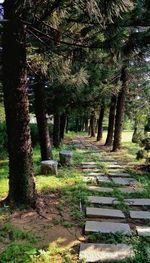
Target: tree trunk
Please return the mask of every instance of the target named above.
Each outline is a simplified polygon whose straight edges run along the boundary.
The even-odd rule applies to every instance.
[[[84,125],[85,132],[88,132],[88,118],[85,118]]]
[[[45,96],[44,81],[39,77],[36,78],[37,83],[34,87],[35,103],[35,112],[37,121],[39,136],[40,147],[41,153],[41,159],[43,160],[47,160],[51,158],[52,156],[50,139],[48,126],[46,116],[46,103]]]
[[[105,146],[111,146],[113,141],[113,134],[114,130],[115,118],[116,105],[116,101],[117,99],[115,95],[113,95],[111,99],[111,103],[110,107],[109,116],[108,131],[106,141]]]
[[[91,137],[95,137],[95,113],[94,110],[91,114],[90,123],[90,131]]]
[[[103,122],[105,109],[105,105],[102,105],[100,111],[98,123],[98,130],[97,137],[97,141],[100,141],[102,139],[103,129]]]
[[[66,116],[66,125],[65,130],[67,134],[68,132],[68,128],[69,120],[67,114]]]
[[[62,115],[61,113],[60,120],[60,139],[63,140],[64,138],[65,129],[66,125],[66,119],[67,117],[65,113],[63,113]]]
[[[58,148],[60,145],[60,114],[58,113],[57,112],[54,116],[54,120],[53,135],[53,143],[54,147]]]
[[[26,34],[25,27],[19,20],[15,13],[17,3],[11,0],[6,0],[4,4],[5,15],[5,19],[8,19],[8,22],[4,24],[3,45],[3,81],[4,101],[5,107],[8,142],[9,166],[9,192],[7,200],[11,205],[16,205],[35,206],[35,187],[32,170],[32,154],[31,139],[29,125],[29,104],[27,92],[27,83],[26,60]]]
[[[125,105],[125,101],[127,90],[127,69],[128,68],[124,67],[122,69],[121,75],[122,87],[119,93],[117,103],[116,115],[115,126],[114,138],[113,147],[113,151],[116,151],[120,149],[121,147],[121,138],[123,126],[124,117]]]

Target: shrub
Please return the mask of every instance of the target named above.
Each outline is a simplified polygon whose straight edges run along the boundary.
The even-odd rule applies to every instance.
[[[39,142],[39,136],[37,124],[30,124],[31,134],[32,146],[35,147]],[[53,124],[48,124],[49,131],[50,137],[52,137],[53,131]]]

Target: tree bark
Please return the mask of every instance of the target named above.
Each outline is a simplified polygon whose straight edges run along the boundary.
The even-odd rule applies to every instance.
[[[115,95],[112,95],[110,108],[109,115],[108,131],[106,141],[105,146],[111,146],[113,142],[113,137],[114,129],[115,119],[116,103],[117,99]]]
[[[27,92],[27,82],[26,59],[26,32],[25,27],[19,20],[15,13],[17,3],[11,0],[6,0],[4,4],[5,19],[8,19],[8,22],[4,24],[3,43],[3,82],[4,100],[6,117],[6,121],[8,140],[9,168],[9,191],[7,200],[10,204],[20,206],[18,205],[33,206],[35,205],[35,187],[32,170],[32,154],[31,139],[29,125],[29,104]]]
[[[121,75],[122,87],[119,93],[117,103],[116,115],[115,126],[114,138],[113,145],[113,151],[116,151],[120,149],[121,147],[121,138],[123,126],[124,117],[125,105],[125,101],[127,90],[127,68],[124,66],[122,69]]]
[[[85,132],[88,132],[88,118],[85,118],[84,125]]]
[[[64,136],[66,124],[67,117],[65,113],[63,113],[62,115],[61,113],[60,120],[60,139],[63,140],[64,138]]]
[[[105,110],[105,106],[104,103],[101,107],[99,116],[98,125],[97,142],[98,140],[99,142],[102,138],[103,132],[103,122]]]
[[[41,79],[40,76],[36,78],[36,83],[34,87],[35,103],[35,112],[37,121],[39,136],[40,147],[41,153],[41,159],[43,160],[47,160],[51,158],[52,156],[50,139],[48,126],[46,116],[46,104],[45,93],[44,84],[44,80]]]
[[[58,113],[57,112],[54,116],[54,120],[53,135],[53,143],[54,147],[58,148],[60,145],[60,114]]]
[[[95,113],[94,110],[91,114],[90,121],[90,133],[91,137],[95,137]]]

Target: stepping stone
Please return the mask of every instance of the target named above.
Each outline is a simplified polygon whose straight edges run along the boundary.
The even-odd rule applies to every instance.
[[[111,183],[111,180],[106,176],[97,176],[97,180],[98,182]]]
[[[134,185],[138,182],[133,178],[126,178],[116,177],[118,178],[112,177],[112,179],[115,184],[122,185]]]
[[[100,169],[88,168],[87,169],[83,169],[83,172],[101,172],[101,170]]]
[[[63,150],[59,153],[60,163],[62,166],[65,165],[63,166],[67,165],[71,165],[72,158],[73,154],[71,151]]]
[[[123,200],[129,205],[138,206],[150,206],[150,199],[143,198],[140,198],[136,199],[127,199]]]
[[[128,194],[133,193],[139,193],[144,191],[144,189],[143,188],[139,188],[127,187],[121,187],[123,188],[119,188],[117,189],[123,193],[130,193]]]
[[[104,197],[94,196],[89,196],[88,199],[88,201],[92,203],[93,204],[106,204],[109,205],[116,204],[119,202],[115,199],[117,198],[108,197]]]
[[[106,167],[109,169],[122,169],[123,167],[117,164],[112,164]]]
[[[131,235],[131,231],[129,225],[127,224],[121,223],[105,222],[90,221],[86,221],[85,230],[85,232],[86,234],[90,232],[98,232],[106,234],[107,233],[116,233],[118,232],[124,235]]]
[[[53,160],[45,160],[41,161],[41,173],[45,175],[49,174],[53,175],[57,175],[58,173],[58,162]]]
[[[109,176],[120,177],[131,177],[131,175],[127,173],[123,173],[119,172],[121,173],[109,173]]]
[[[83,181],[84,182],[92,182],[96,183],[97,182],[97,178],[93,176],[94,177],[90,176],[84,176]]]
[[[91,169],[92,168],[93,169],[94,167],[94,169],[98,166],[96,165],[88,164],[90,165],[82,165],[82,169],[85,169],[83,170],[87,169]]]
[[[86,261],[84,262],[108,262],[119,261],[130,258],[134,257],[134,253],[132,247],[125,244],[116,244],[118,245],[110,244],[100,244],[88,243],[86,244],[82,242],[80,246],[79,259],[84,260]]]
[[[105,174],[103,173],[91,173],[93,172],[86,174],[89,176],[105,176]]]
[[[148,211],[130,211],[130,217],[133,219],[146,219],[150,220],[150,212]]]
[[[122,212],[122,211],[115,209],[109,209],[101,208],[87,207],[86,210],[86,215],[89,217],[103,217],[118,218],[125,218],[125,216]]]
[[[100,192],[105,192],[103,193],[109,192],[113,192],[113,189],[112,188],[102,187],[94,186],[90,186],[89,185],[88,190]]]
[[[150,236],[150,226],[136,226],[136,230],[139,236]]]
[[[80,164],[85,165],[96,165],[98,163],[94,162],[83,162]]]

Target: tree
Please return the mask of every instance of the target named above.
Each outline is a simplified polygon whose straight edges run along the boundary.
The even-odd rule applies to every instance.
[[[116,151],[120,149],[121,147],[121,138],[123,126],[124,115],[125,107],[125,101],[127,90],[127,67],[125,66],[122,67],[121,75],[122,87],[118,95],[117,104],[116,114],[115,123],[114,139],[113,144],[113,151]]]
[[[8,22],[4,24],[3,43],[3,85],[4,99],[8,140],[9,166],[9,193],[7,199],[8,202],[14,205],[19,205],[21,204],[31,206],[35,206],[35,187],[32,170],[32,156],[31,139],[29,127],[29,105],[27,93],[27,82],[26,59],[26,32],[24,24],[19,20],[16,14],[17,5],[16,1],[6,0],[4,4],[4,17]]]
[[[117,98],[116,95],[112,95],[111,100],[110,108],[109,113],[109,117],[108,128],[107,137],[106,139],[105,146],[111,146],[113,141],[114,126],[115,122],[115,118],[116,106],[116,102]]]
[[[97,137],[97,141],[100,141],[102,139],[103,129],[103,122],[105,110],[105,105],[106,104],[102,103],[100,110],[98,122],[98,130]]]

